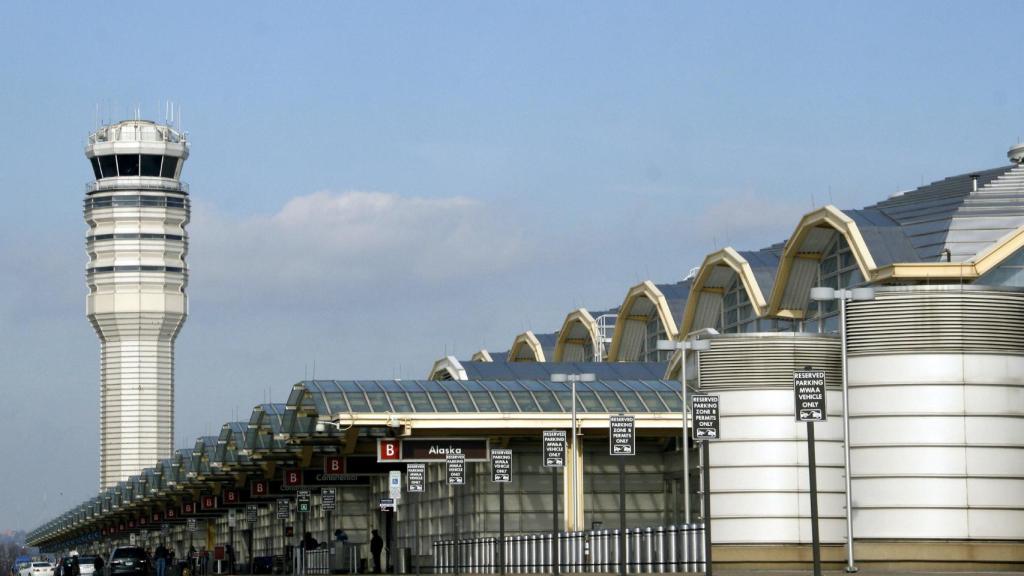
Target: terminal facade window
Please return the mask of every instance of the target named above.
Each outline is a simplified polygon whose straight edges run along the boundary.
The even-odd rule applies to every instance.
[[[856,287],[865,283],[856,259],[843,235],[836,232],[832,241],[824,252],[819,264],[816,286],[828,287],[836,289]],[[816,302],[809,300],[802,326],[802,332],[834,332],[839,329],[838,310],[838,301]]]
[[[657,346],[658,340],[668,340],[667,331],[664,328],[656,311],[651,314],[647,321],[644,343],[639,360],[643,362],[668,362],[671,351],[658,351]]]

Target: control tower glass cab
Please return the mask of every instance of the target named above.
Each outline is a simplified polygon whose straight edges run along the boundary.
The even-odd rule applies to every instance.
[[[86,242],[89,259],[86,270],[88,288],[87,315],[101,342],[101,488],[107,488],[172,455],[174,411],[174,341],[187,315],[186,227],[190,212],[188,187],[179,180],[189,149],[185,135],[171,127],[144,120],[130,120],[102,127],[90,135],[85,151],[95,178],[87,186],[83,210],[88,227]]]

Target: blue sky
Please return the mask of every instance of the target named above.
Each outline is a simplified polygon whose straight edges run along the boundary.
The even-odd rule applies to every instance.
[[[96,492],[98,473],[98,343],[84,316],[83,186],[90,174],[81,149],[97,118],[117,120],[140,106],[143,116],[162,118],[166,99],[179,103],[193,148],[183,176],[192,188],[190,316],[177,343],[177,438],[189,442],[269,397],[279,402],[315,361],[319,377],[421,377],[446,350],[466,357],[479,346],[502,351],[521,330],[552,331],[574,306],[613,307],[638,280],[673,281],[721,245],[752,249],[787,237],[801,213],[824,203],[856,208],[935,178],[1005,164],[1005,151],[1024,134],[1023,71],[1014,61],[1020,35],[1019,20],[1004,2],[745,3],[648,2],[382,3],[6,3],[0,13],[0,105],[5,133],[0,140],[0,266],[0,384],[9,399],[0,410],[0,527],[32,527]]]

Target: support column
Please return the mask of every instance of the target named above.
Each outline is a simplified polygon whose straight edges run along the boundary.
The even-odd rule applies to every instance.
[[[584,467],[583,452],[583,443],[579,442],[579,446],[573,445],[568,448],[566,466],[563,472],[563,507],[564,531],[586,530],[585,523],[584,499],[585,493],[583,482],[583,471]],[[571,451],[575,451],[578,464],[574,469]],[[573,474],[576,478],[576,490],[573,489]],[[574,517],[574,500],[576,504]]]

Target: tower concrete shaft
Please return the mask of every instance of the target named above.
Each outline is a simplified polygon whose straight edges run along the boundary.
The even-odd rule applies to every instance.
[[[95,180],[88,184],[83,212],[89,228],[86,241],[89,258],[86,271],[88,287],[87,314],[101,341],[100,485],[103,490],[172,455],[174,412],[174,342],[187,314],[186,228],[190,211],[187,185],[180,181],[181,168],[189,153],[185,136],[173,127],[140,120],[131,120],[103,127],[91,134],[85,152],[92,165]]]

